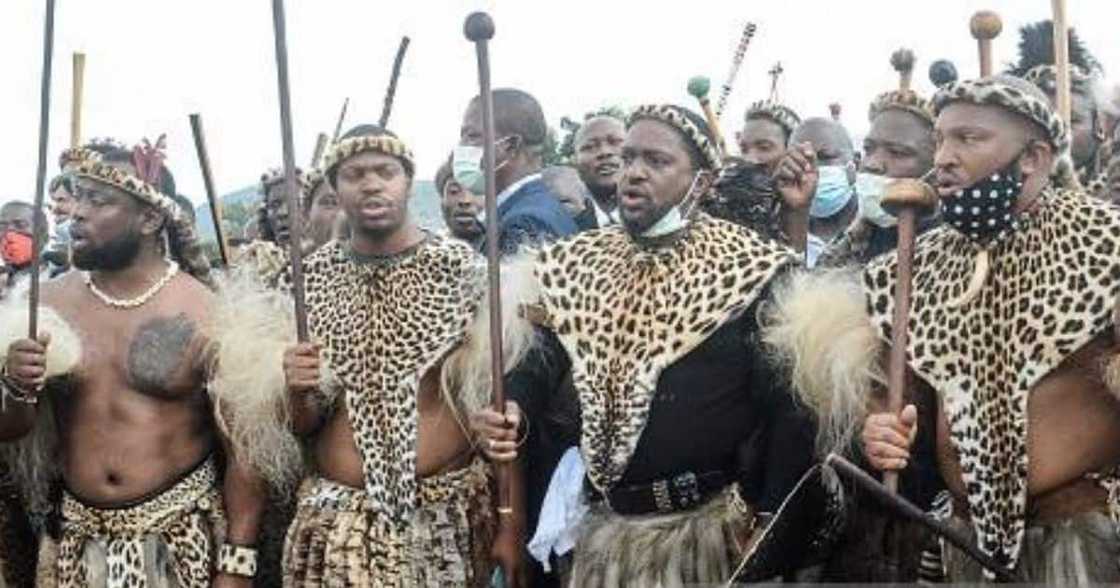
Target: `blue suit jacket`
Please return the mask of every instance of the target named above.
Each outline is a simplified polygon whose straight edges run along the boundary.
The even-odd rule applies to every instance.
[[[513,253],[522,245],[556,240],[576,233],[579,229],[571,216],[542,180],[536,179],[525,184],[498,206],[498,223],[499,247],[503,254]]]

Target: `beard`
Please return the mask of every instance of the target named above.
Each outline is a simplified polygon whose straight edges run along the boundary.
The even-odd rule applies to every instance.
[[[652,208],[644,210],[640,216],[634,217],[627,216],[625,213],[620,214],[620,219],[624,228],[631,236],[638,237],[650,229],[667,214],[677,204],[668,204],[660,207]]]
[[[139,253],[141,245],[141,235],[137,232],[128,232],[97,248],[93,248],[82,251],[74,250],[72,254],[72,265],[78,269],[88,271],[118,271],[128,267],[134,262]]]

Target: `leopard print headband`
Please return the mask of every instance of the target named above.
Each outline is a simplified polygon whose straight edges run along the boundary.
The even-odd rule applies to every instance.
[[[1065,153],[1070,144],[1070,134],[1067,126],[1045,97],[1036,96],[1015,86],[1007,80],[1018,80],[1014,78],[1002,79],[997,76],[978,79],[958,81],[947,85],[937,92],[932,99],[933,112],[938,115],[945,107],[954,102],[965,102],[980,105],[988,105],[1000,107],[1025,117],[1041,127],[1046,132],[1049,142],[1057,154]]]
[[[210,264],[198,239],[193,220],[182,206],[170,197],[157,190],[150,184],[122,169],[97,160],[86,160],[78,163],[74,171],[75,176],[88,179],[120,189],[144,203],[152,206],[164,215],[167,220],[172,241],[170,245],[172,255],[189,274],[213,289],[214,284],[210,278]]]
[[[934,126],[935,116],[928,100],[921,97],[911,90],[893,90],[879,95],[870,106],[869,113],[869,120],[872,120],[884,112],[890,110],[899,110],[913,114],[931,126]]]
[[[767,100],[756,102],[749,107],[746,114],[746,119],[748,120],[761,118],[771,120],[783,128],[787,136],[792,135],[793,131],[800,125],[801,121],[800,117],[790,108],[774,101]]]
[[[629,117],[627,124],[628,128],[641,119],[657,120],[673,127],[679,131],[695,146],[702,156],[705,169],[718,171],[722,166],[722,158],[718,149],[713,142],[699,127],[691,121],[676,107],[665,105],[643,105],[634,110]]]
[[[285,172],[283,168],[272,168],[261,175],[260,182],[260,191],[263,195],[271,188],[284,182],[286,178]],[[307,179],[306,175],[298,166],[295,171],[297,186],[301,191],[307,190]]]
[[[1047,92],[1052,93],[1056,92],[1057,76],[1057,66],[1050,64],[1042,64],[1032,68],[1024,74],[1023,78]],[[1069,64],[1071,89],[1076,92],[1086,91],[1093,79],[1084,69],[1075,64]]]
[[[367,152],[381,153],[396,158],[401,161],[409,176],[413,176],[415,169],[415,160],[412,152],[402,140],[389,135],[365,135],[340,140],[331,147],[324,156],[321,169],[328,173],[343,161],[360,153]]]

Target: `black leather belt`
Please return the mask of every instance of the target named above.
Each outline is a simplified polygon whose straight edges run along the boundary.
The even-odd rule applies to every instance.
[[[609,491],[605,497],[585,479],[585,486],[589,500],[594,504],[605,500],[612,511],[624,515],[666,514],[694,509],[728,486],[732,481],[731,477],[721,470],[699,474],[688,472],[650,483],[622,487]]]

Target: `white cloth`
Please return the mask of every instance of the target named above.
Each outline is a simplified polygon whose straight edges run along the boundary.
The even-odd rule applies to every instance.
[[[806,252],[806,266],[811,269],[816,265],[818,259],[828,246],[828,243],[822,239],[810,233],[807,235]]]
[[[582,457],[577,447],[570,447],[563,455],[552,477],[544,499],[536,531],[528,546],[529,551],[542,565],[546,572],[551,571],[549,559],[552,553],[561,556],[571,551],[575,545],[577,529],[589,509],[582,492],[586,470]]]
[[[601,208],[594,198],[589,198],[590,205],[592,206],[596,216],[597,226],[600,228],[616,225],[621,223],[618,213],[618,209],[616,207],[613,211],[608,212]]]

